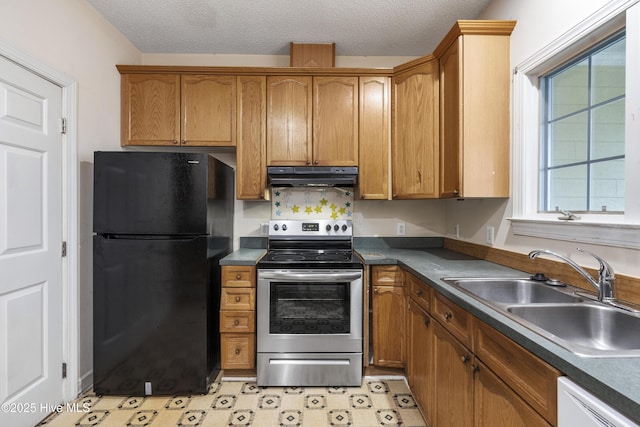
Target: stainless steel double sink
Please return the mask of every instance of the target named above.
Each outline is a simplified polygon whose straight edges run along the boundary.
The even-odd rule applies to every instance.
[[[640,357],[640,313],[592,300],[586,296],[577,294],[580,289],[569,286],[559,287],[528,279],[492,278],[443,278],[445,282],[502,313],[513,320],[577,355],[585,357]]]

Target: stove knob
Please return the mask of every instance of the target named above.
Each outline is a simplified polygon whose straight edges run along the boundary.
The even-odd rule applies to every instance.
[[[337,232],[339,229],[339,225],[337,224],[334,225],[334,230]]]
[[[285,224],[282,225],[282,230],[285,231],[287,230],[287,225]]]
[[[341,226],[343,232],[346,232],[348,227],[347,226],[346,224],[343,224],[342,227]]]
[[[278,231],[279,230],[279,226],[276,224],[274,224],[274,227],[273,227],[275,231]]]
[[[326,227],[326,231],[329,232],[331,231],[331,225],[327,224]]]

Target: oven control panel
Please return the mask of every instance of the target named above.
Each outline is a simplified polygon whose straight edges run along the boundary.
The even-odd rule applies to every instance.
[[[318,236],[316,237],[333,236],[350,237],[353,235],[352,220],[270,220],[269,225],[269,236],[305,237],[309,237]]]

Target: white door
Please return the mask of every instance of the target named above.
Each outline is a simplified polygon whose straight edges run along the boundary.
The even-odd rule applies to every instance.
[[[0,403],[0,426],[32,426],[46,416],[51,406],[62,403],[62,259],[61,255],[62,233],[62,139],[60,125],[62,105],[62,91],[59,87],[0,56]]]

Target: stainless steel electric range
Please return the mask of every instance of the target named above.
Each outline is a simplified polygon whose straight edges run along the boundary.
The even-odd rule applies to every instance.
[[[262,386],[347,386],[360,385],[362,380],[363,312],[363,265],[354,253],[352,223],[346,220],[271,220],[269,224],[268,252],[258,264],[257,305],[257,385]]]

